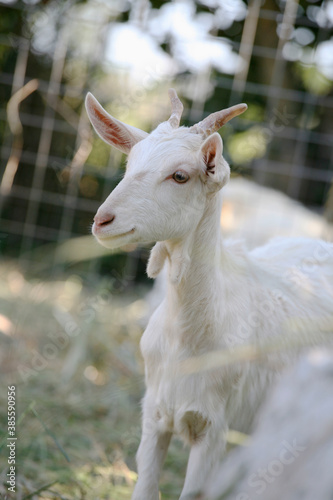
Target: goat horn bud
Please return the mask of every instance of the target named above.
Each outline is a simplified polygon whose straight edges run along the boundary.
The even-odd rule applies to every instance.
[[[203,120],[190,128],[190,132],[201,134],[205,137],[207,137],[218,130],[229,121],[233,118],[241,114],[246,111],[248,107],[246,103],[241,103],[220,111],[211,114]]]
[[[173,128],[175,128],[179,127],[181,117],[183,110],[183,105],[178,97],[176,92],[174,89],[170,88],[168,92],[171,103],[172,108],[171,115],[168,121]]]

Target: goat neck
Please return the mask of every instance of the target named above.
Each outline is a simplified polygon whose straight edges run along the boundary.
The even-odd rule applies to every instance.
[[[151,256],[149,261],[148,272],[152,272],[153,267],[157,275],[163,265],[165,260],[168,260],[169,265],[168,282],[171,289],[177,291],[176,296],[178,301],[181,296],[187,297],[191,291],[192,287],[204,286],[204,283],[211,283],[210,277],[213,278],[219,265],[222,251],[222,244],[220,228],[220,218],[222,202],[222,193],[219,191],[207,197],[206,206],[202,217],[196,227],[195,227],[181,239],[158,242],[152,250]]]

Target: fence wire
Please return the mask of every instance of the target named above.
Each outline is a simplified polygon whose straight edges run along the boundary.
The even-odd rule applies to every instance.
[[[28,261],[32,250],[47,243],[59,245],[67,239],[88,234],[94,214],[121,176],[122,156],[116,151],[103,149],[91,132],[83,104],[86,91],[93,90],[102,102],[107,98],[105,87],[101,88],[96,75],[102,71],[108,40],[106,34],[112,12],[112,1],[105,15],[84,19],[84,25],[95,32],[90,48],[94,59],[76,61],[67,26],[60,16],[51,52],[44,54],[36,52],[32,37],[10,33],[0,35],[1,54],[15,53],[12,65],[7,64],[0,75],[1,97],[0,120],[3,140],[1,146],[1,180],[0,225],[1,253]],[[311,64],[297,68],[309,81],[306,87],[294,77],[295,65],[286,54],[292,31],[298,28],[306,28],[314,33],[313,47],[332,38],[332,22],[318,22],[304,12],[313,5],[308,2],[287,1],[279,3],[254,0],[248,3],[246,18],[234,23],[228,33],[228,38],[234,52],[241,56],[244,65],[234,74],[224,74],[211,67],[194,74],[185,71],[175,76],[175,86],[181,91],[193,86],[193,98],[186,97],[185,124],[192,124],[216,109],[217,102],[223,107],[242,101],[250,103],[249,114],[234,122],[232,130],[226,129],[225,137],[231,146],[229,156],[234,172],[251,177],[260,184],[274,187],[321,213],[327,208],[327,214],[332,214],[333,193],[329,194],[333,171],[332,124],[333,99],[331,82],[323,77],[318,84],[325,87],[311,91]],[[169,107],[165,90],[169,84],[160,79],[150,92],[138,92],[127,101],[134,111],[147,100],[146,129],[150,129],[168,115]],[[1,3],[0,9],[9,16],[14,12],[32,16],[39,6],[17,3]],[[126,261],[127,273],[136,276],[142,253],[137,251]],[[138,15],[138,3],[144,9],[150,2],[133,2],[130,13]],[[75,62],[85,78],[75,78]],[[118,97],[110,84],[109,101]],[[95,272],[104,265],[99,261],[91,264]],[[86,43],[83,32],[77,44]],[[256,113],[250,112],[251,108],[260,110]],[[232,139],[233,133],[239,142]]]

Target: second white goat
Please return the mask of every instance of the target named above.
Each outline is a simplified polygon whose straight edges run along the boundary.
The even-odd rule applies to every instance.
[[[169,90],[173,113],[168,121],[161,124],[150,134],[124,124],[110,116],[89,93],[85,105],[96,132],[108,143],[129,155],[125,176],[99,209],[94,219],[93,234],[102,245],[114,248],[130,243],[157,242],[151,252],[147,270],[149,277],[156,277],[167,261],[168,268],[168,286],[164,299],[151,318],[141,340],[141,348],[145,363],[146,393],[143,402],[143,419],[142,438],[137,455],[138,477],[132,500],[159,500],[159,477],[172,434],[178,436],[191,446],[185,482],[180,499],[196,498],[205,485],[208,477],[218,466],[225,447],[228,427],[245,432],[249,430],[257,410],[276,375],[293,359],[294,353],[287,349],[288,341],[322,343],[333,330],[333,245],[318,240],[304,239],[277,239],[250,252],[246,251],[241,242],[223,240],[220,230],[222,188],[229,179],[230,167],[222,156],[222,139],[216,131],[230,119],[245,111],[248,106],[241,104],[213,114],[191,128],[179,127],[183,107],[175,92]],[[259,364],[248,361],[213,367],[200,371],[184,369],[189,360],[220,350],[232,350],[235,345],[248,344],[262,345],[269,341],[278,342],[280,349],[262,357]]]

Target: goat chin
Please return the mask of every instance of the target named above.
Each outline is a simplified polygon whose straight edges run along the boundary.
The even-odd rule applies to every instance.
[[[131,230],[126,233],[115,235],[106,235],[102,236],[95,234],[94,235],[99,244],[109,249],[118,249],[137,242],[137,238],[135,234],[135,230]]]

